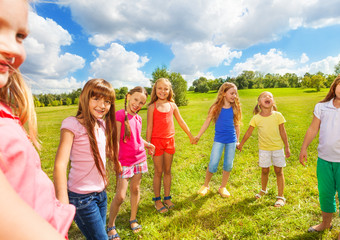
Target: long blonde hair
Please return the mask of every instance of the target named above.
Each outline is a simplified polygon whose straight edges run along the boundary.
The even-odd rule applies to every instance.
[[[173,91],[171,82],[166,78],[161,78],[157,79],[153,86],[151,94],[151,99],[149,104],[147,105],[149,106],[158,100],[158,98],[156,92],[157,87],[158,83],[162,82],[168,84],[169,88],[169,94],[167,98],[167,100],[171,102],[175,102],[174,99],[174,93]]]
[[[18,116],[20,121],[22,125],[26,126],[28,134],[30,139],[38,150],[41,148],[40,142],[38,138],[37,127],[37,120],[32,93],[26,84],[19,70],[14,70],[12,74],[10,75],[6,84],[4,87],[0,88],[0,101],[10,106],[12,110],[14,115]]]
[[[258,97],[256,106],[254,107],[253,114],[255,115],[259,113],[260,111],[261,113],[261,108],[259,104],[259,101],[263,94],[268,93],[272,94],[271,92],[265,91],[261,93]],[[277,111],[277,107],[275,103],[275,101],[273,101],[273,103],[272,110]]]
[[[336,95],[335,94],[336,87],[340,84],[340,73],[334,80],[330,87],[329,91],[325,98],[319,102],[327,102],[335,98]]]
[[[79,100],[78,110],[76,116],[77,118],[82,120],[82,123],[86,129],[88,134],[91,149],[95,163],[96,167],[106,184],[108,183],[108,180],[103,163],[101,159],[94,131],[95,123],[96,125],[97,120],[90,112],[89,106],[89,102],[92,97],[102,97],[106,100],[108,100],[112,103],[109,111],[104,117],[105,124],[106,146],[106,154],[110,161],[113,162],[115,170],[118,170],[119,163],[118,160],[118,146],[117,133],[115,113],[115,91],[110,83],[103,79],[90,79],[85,85],[80,95]]]
[[[237,89],[236,85],[232,83],[228,82],[225,82],[219,89],[217,97],[215,101],[210,108],[209,111],[210,116],[214,123],[216,123],[222,108],[224,104],[224,95],[229,89],[233,88]],[[231,105],[233,110],[234,118],[234,125],[238,127],[241,123],[242,116],[240,103],[237,91],[236,92],[236,96],[235,100]]]
[[[127,105],[127,96],[130,95],[130,97],[133,93],[137,92],[145,94],[146,98],[148,97],[148,94],[144,87],[140,87],[142,86],[138,86],[132,89],[126,94],[125,99],[124,107],[125,111],[125,116],[124,123],[125,129],[123,139],[124,142],[128,141],[125,139],[129,139],[131,135],[130,125],[128,120]]]

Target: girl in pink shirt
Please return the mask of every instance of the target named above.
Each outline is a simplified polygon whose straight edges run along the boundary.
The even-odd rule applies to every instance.
[[[115,164],[115,168],[119,173],[120,167],[117,156],[118,149],[117,132],[115,121],[115,92],[111,84],[102,79],[92,79],[86,83],[80,95],[78,111],[75,117],[69,117],[62,121],[60,142],[55,161],[54,176],[57,198],[64,203],[70,203],[76,206],[76,212],[75,221],[79,228],[87,239],[107,239],[107,234],[105,229],[106,223],[107,197],[105,189],[108,182],[106,172],[106,157]],[[67,182],[67,168],[69,160],[71,160],[71,164]]]
[[[144,88],[138,86],[128,92],[125,98],[125,109],[122,109],[116,112],[117,135],[120,140],[119,145],[119,160],[122,166],[122,171],[119,175],[117,182],[117,192],[111,204],[109,219],[108,230],[109,239],[120,239],[115,226],[115,222],[119,209],[125,198],[129,180],[130,178],[130,191],[131,197],[130,201],[131,205],[130,226],[133,232],[136,233],[140,231],[142,227],[138,223],[136,218],[139,200],[140,200],[140,189],[139,189],[143,172],[144,173],[148,171],[147,166],[145,148],[148,148],[151,154],[153,153],[155,149],[154,145],[147,142],[141,137],[142,123],[142,118],[137,114],[146,102],[148,94]]]
[[[39,156],[35,148],[40,149],[37,133],[37,124],[32,95],[25,83],[18,69],[26,57],[23,41],[28,34],[27,18],[28,14],[28,4],[26,0],[0,0],[0,131],[1,135],[0,148],[0,239],[19,239],[23,240],[30,239],[40,240],[51,239],[65,239],[74,215],[74,206],[61,204],[56,198],[53,183],[42,170]],[[28,134],[24,128],[23,125],[28,126]]]

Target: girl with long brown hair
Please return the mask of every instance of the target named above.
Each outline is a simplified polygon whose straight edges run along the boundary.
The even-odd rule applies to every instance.
[[[241,122],[241,109],[236,86],[232,83],[226,82],[219,89],[217,99],[212,105],[209,110],[208,116],[195,139],[197,143],[200,138],[209,126],[212,120],[215,124],[215,134],[214,141],[211,153],[209,166],[207,170],[204,185],[199,189],[198,193],[203,196],[207,194],[209,190],[209,183],[213,175],[216,171],[224,149],[224,157],[222,181],[218,191],[222,197],[227,197],[231,196],[226,187],[233,165],[233,162],[235,154],[236,145],[239,139],[240,126]]]
[[[91,79],[85,85],[80,96],[78,110],[75,117],[69,117],[62,121],[61,130],[60,142],[55,161],[54,176],[57,198],[63,203],[71,203],[77,207],[75,221],[80,229],[87,239],[107,239],[106,224],[107,197],[105,189],[108,183],[108,179],[106,171],[106,158],[113,164],[116,171],[120,172],[120,165],[118,161],[118,147],[117,132],[115,116],[115,91],[111,84],[103,79]],[[71,165],[67,181],[67,168],[69,160],[71,160]]]

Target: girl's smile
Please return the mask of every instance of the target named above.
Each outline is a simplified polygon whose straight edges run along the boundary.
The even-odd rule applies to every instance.
[[[146,97],[144,93],[136,92],[135,91],[132,95],[128,95],[127,98],[128,102],[129,101],[127,110],[129,114],[134,114],[138,112],[143,106],[146,102]]]
[[[261,107],[270,108],[272,107],[274,103],[273,96],[270,92],[266,92],[263,94],[262,95],[259,100],[259,104]]]
[[[89,109],[91,114],[97,119],[101,119],[107,114],[110,109],[111,105],[111,101],[107,100],[106,100],[102,97],[98,97],[94,96],[93,98],[92,96],[89,102]]]
[[[157,85],[156,92],[157,97],[161,100],[165,100],[169,96],[170,88],[168,84],[163,82],[159,82]]]

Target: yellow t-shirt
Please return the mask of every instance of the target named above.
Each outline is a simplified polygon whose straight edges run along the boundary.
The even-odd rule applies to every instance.
[[[276,111],[273,111],[271,115],[267,117],[264,117],[259,114],[254,115],[250,122],[250,125],[254,127],[258,127],[258,145],[260,150],[265,150],[270,151],[279,150],[283,148],[284,146],[283,141],[282,141],[279,129],[279,125],[285,122],[287,122],[286,121],[281,113]]]

